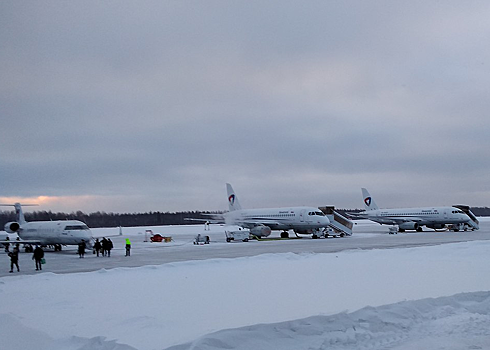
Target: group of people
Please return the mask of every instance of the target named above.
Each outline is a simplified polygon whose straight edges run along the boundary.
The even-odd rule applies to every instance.
[[[106,256],[106,254],[109,258],[111,255],[111,251],[113,247],[113,244],[110,238],[106,239],[104,236],[100,242],[98,238],[97,237],[93,246],[94,252],[99,258],[99,254],[102,254],[102,256]]]
[[[19,258],[19,246],[15,245],[12,251],[8,253],[9,258],[10,256],[11,267],[9,272],[12,273],[14,272],[14,267],[16,267],[18,272],[20,272],[19,263],[18,264]],[[44,262],[44,251],[41,247],[36,245],[36,247],[33,252],[32,260],[35,260],[36,267],[36,271],[38,270],[42,270],[42,265]]]
[[[113,248],[113,243],[110,238],[106,239],[104,236],[101,241],[97,237],[93,246],[93,251],[99,258],[99,254],[110,257],[111,255],[111,251]],[[20,272],[19,263],[19,244],[15,245],[12,252],[9,251],[10,244],[7,244],[5,250],[10,258],[11,264],[11,268],[9,272],[12,273],[14,272],[14,267],[16,267],[18,272]],[[42,270],[42,265],[45,262],[44,257],[44,251],[41,246],[36,245],[36,247],[33,252],[32,260],[35,260],[36,266],[36,270]],[[78,245],[78,253],[80,258],[84,258],[86,248],[87,248],[86,242],[83,239]],[[126,239],[125,249],[126,251],[126,256],[130,256],[131,244],[130,240]]]

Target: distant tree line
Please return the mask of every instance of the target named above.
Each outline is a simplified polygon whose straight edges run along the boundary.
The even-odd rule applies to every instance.
[[[196,219],[201,219],[206,220],[210,218],[208,214],[218,214],[221,212],[202,212],[198,211],[180,212],[159,212],[137,213],[114,213],[98,212],[87,214],[80,211],[70,213],[70,214],[58,212],[54,213],[50,211],[35,211],[24,213],[26,221],[37,221],[78,220],[84,222],[91,228],[106,227],[123,227],[146,226],[175,225],[180,225],[196,223],[185,219],[187,218]],[[15,221],[15,211],[0,211],[0,230],[3,230],[4,225],[8,222]]]
[[[27,221],[79,220],[85,223],[91,228],[106,227],[124,227],[147,226],[176,225],[181,225],[198,223],[184,219],[199,219],[206,220],[210,218],[208,214],[222,214],[222,212],[197,211],[177,212],[159,212],[137,213],[114,213],[98,212],[87,214],[80,211],[69,213],[54,213],[50,211],[36,211],[24,213]],[[0,211],[0,230],[3,230],[4,225],[8,222],[15,221],[15,211]],[[471,207],[471,211],[477,216],[490,216],[490,208],[486,207]],[[363,211],[360,209],[336,209],[339,213],[344,214],[351,212],[358,212]]]

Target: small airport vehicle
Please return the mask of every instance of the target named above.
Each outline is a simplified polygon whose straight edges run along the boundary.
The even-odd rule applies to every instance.
[[[209,244],[210,242],[210,237],[206,235],[204,235],[198,234],[195,239],[194,242],[195,245]]]
[[[397,234],[398,232],[398,227],[396,226],[392,226],[390,227],[389,228],[389,234]]]
[[[225,230],[226,241],[228,242],[235,241],[241,241],[246,242],[249,240],[250,232],[249,230],[243,230],[240,228],[239,230],[229,231]]]
[[[172,237],[170,236],[163,236],[158,233],[150,237],[150,240],[153,242],[163,242],[167,243],[172,241]]]
[[[474,229],[475,228],[471,228],[465,223],[460,223],[458,224],[452,224],[448,226],[449,231],[457,232],[462,231],[466,231],[470,230],[473,231]]]

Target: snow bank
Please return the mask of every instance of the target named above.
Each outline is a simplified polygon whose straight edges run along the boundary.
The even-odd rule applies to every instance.
[[[190,261],[134,268],[119,268],[86,273],[20,275],[0,277],[0,336],[3,348],[11,350],[33,348],[38,350],[67,349],[121,349],[158,350],[181,344],[187,344],[204,335],[225,329],[248,327],[237,330],[217,333],[200,339],[196,344],[217,349],[230,347],[259,348],[270,340],[269,348],[295,347],[299,349],[330,347],[349,349],[368,345],[379,349],[379,343],[386,342],[388,348],[419,341],[434,339],[462,344],[467,341],[478,341],[488,335],[487,294],[479,293],[431,301],[409,302],[388,307],[380,306],[399,302],[490,290],[490,241],[469,242],[417,248],[346,251],[330,254],[269,254],[243,258]],[[258,344],[245,345],[245,338]],[[367,306],[375,307],[351,313]],[[295,319],[305,320],[276,324]]]
[[[400,350],[417,349],[444,349],[449,350],[472,349],[490,349],[490,292],[462,293],[455,296],[404,302],[378,307],[367,307],[352,313],[343,313],[331,316],[316,316],[294,321],[271,324],[263,324],[221,331],[204,336],[193,342],[167,348],[167,350],[189,350],[193,349],[206,350],[228,349],[241,350],[265,350],[276,349],[287,350],[310,349],[396,349]]]
[[[45,333],[25,326],[14,316],[6,314],[0,314],[0,329],[2,349],[15,350],[35,349],[38,350],[125,350],[136,350],[135,348],[122,344],[118,344],[115,340],[108,341],[103,337],[95,337],[91,339],[73,336],[56,340]]]

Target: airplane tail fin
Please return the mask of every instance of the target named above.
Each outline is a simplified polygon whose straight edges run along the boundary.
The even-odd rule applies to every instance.
[[[20,203],[16,203],[14,204],[0,204],[0,206],[14,206],[15,210],[15,219],[17,223],[21,225],[26,223],[26,222],[22,208],[21,204]],[[24,206],[37,206],[37,204],[24,204]]]
[[[366,188],[361,188],[363,199],[364,204],[366,212],[367,211],[374,210],[378,210],[379,208],[374,201]]]
[[[16,203],[14,204],[16,215],[16,221],[21,225],[26,223],[26,222],[22,208],[20,203]]]
[[[241,206],[235,193],[232,187],[228,182],[226,185],[227,189],[228,201],[229,207],[229,211],[240,210],[241,208]]]

